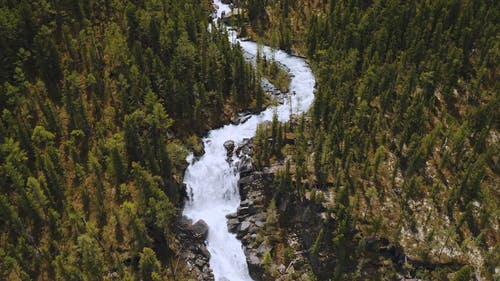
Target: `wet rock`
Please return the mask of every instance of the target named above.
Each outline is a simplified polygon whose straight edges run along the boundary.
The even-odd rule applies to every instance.
[[[231,118],[231,120],[230,120],[233,125],[237,125],[242,124],[249,120],[252,116],[250,113],[241,113],[243,114],[236,115]]]
[[[252,139],[245,138],[240,145],[236,148],[235,152],[239,157],[246,156],[244,155],[252,156],[253,154],[253,144]]]
[[[250,174],[254,169],[252,161],[253,160],[249,157],[245,157],[241,159],[237,167],[239,171],[241,176],[246,176]]]
[[[195,237],[205,240],[208,234],[208,226],[204,220],[198,220],[197,222],[190,227],[190,229]]]
[[[248,199],[245,200],[240,203],[241,208],[242,207],[248,207],[252,205],[253,205],[253,201],[252,201]]]
[[[239,186],[242,187],[240,186],[245,186],[250,184],[254,181],[254,177],[253,175],[249,175],[249,176],[242,177],[238,182]]]
[[[191,272],[193,279],[199,281],[213,281],[214,279],[213,274],[208,263],[210,258],[210,254],[205,244],[205,240],[208,233],[208,226],[202,219],[194,224],[193,225],[192,220],[185,217],[180,217],[177,226],[177,237],[183,246],[181,257],[183,259],[189,272]]]
[[[214,280],[213,273],[211,269],[208,265],[208,262],[203,268],[203,277],[204,279],[202,280]]]
[[[229,219],[237,218],[238,216],[236,212],[235,213],[231,213],[226,215],[226,218]]]
[[[252,116],[253,115],[249,114],[244,116],[239,117],[239,123],[242,124],[248,121]]]
[[[224,143],[223,145],[226,150],[227,150],[227,154],[228,156],[232,155],[235,147],[235,142],[233,140],[229,140],[225,142]]]
[[[229,219],[227,223],[229,232],[233,232],[232,233],[236,232],[239,225],[239,219],[237,218],[231,218],[233,219]]]
[[[236,116],[231,117],[231,120],[230,120],[233,125],[239,125],[240,121],[238,116],[234,115]]]
[[[248,206],[250,207],[239,207],[237,210],[237,212],[238,216],[251,215],[255,214],[257,209],[252,206]]]
[[[211,255],[206,246],[204,244],[202,245],[198,248],[200,254],[205,257],[205,258],[210,259]]]

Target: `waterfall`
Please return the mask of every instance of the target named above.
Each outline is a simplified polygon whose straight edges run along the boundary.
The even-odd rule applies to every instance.
[[[223,145],[226,140],[233,140],[237,144],[248,138],[254,137],[257,125],[263,122],[272,120],[275,111],[280,121],[288,121],[291,113],[297,114],[307,111],[313,102],[315,79],[309,66],[302,58],[289,55],[287,53],[264,46],[259,51],[268,58],[272,58],[284,66],[292,77],[290,87],[291,97],[282,104],[276,107],[270,107],[258,114],[253,115],[244,123],[237,125],[230,124],[218,129],[211,130],[203,140],[205,154],[196,160],[191,154],[187,159],[189,165],[185,173],[184,180],[188,190],[189,199],[182,214],[195,221],[202,219],[206,222],[209,228],[207,240],[207,247],[211,255],[209,263],[216,280],[245,281],[252,280],[249,274],[245,255],[241,243],[234,234],[228,233],[226,215],[236,211],[240,203],[239,191],[237,185],[239,174],[235,167],[239,159],[234,155],[232,165],[226,161],[227,155]],[[229,32],[230,42],[239,42],[243,50],[251,57],[255,58],[258,47],[256,43],[237,39],[234,32]],[[222,12],[230,12],[229,6],[220,2],[220,0],[213,1],[218,7],[217,18],[221,17]]]

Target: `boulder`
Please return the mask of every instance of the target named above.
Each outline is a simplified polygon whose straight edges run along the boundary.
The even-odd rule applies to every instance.
[[[240,122],[240,118],[238,116],[234,116],[230,118],[232,119],[230,120],[233,125],[239,125]]]
[[[256,211],[255,207],[251,206],[247,207],[239,207],[237,210],[237,212],[238,216],[251,215],[256,213]]]
[[[242,124],[249,120],[252,116],[253,115],[248,115],[240,117],[240,124]]]
[[[208,259],[210,259],[211,255],[207,248],[203,243],[199,248],[200,249],[198,249],[202,256],[203,256]]]
[[[246,199],[242,201],[241,200],[240,206],[243,207],[247,207],[253,205],[253,202],[251,200],[247,199]]]
[[[227,213],[226,218],[229,219],[237,218],[238,216],[236,212],[228,214]]]
[[[205,265],[206,263],[207,262],[200,258],[198,259],[196,259],[195,263],[199,268],[203,268]]]
[[[255,252],[250,252],[248,255],[248,256],[247,260],[250,265],[260,265],[261,263],[259,258],[256,254]]]
[[[225,142],[224,143],[223,145],[227,152],[227,156],[230,157],[233,153],[235,146],[235,145],[234,141],[230,140],[229,140]]]
[[[227,224],[229,232],[233,232],[232,233],[236,232],[239,225],[239,219],[237,218],[233,218],[228,220]]]
[[[251,225],[248,230],[249,233],[253,234],[258,232],[259,228],[259,226],[258,228],[255,224],[251,224]]]
[[[198,220],[197,222],[190,227],[190,229],[194,236],[201,239],[205,240],[208,234],[208,226],[204,220]]]
[[[251,184],[254,180],[254,176],[252,175],[248,175],[250,176],[246,176],[239,179],[238,183],[240,187],[245,186]]]
[[[282,264],[280,264],[277,268],[279,273],[282,274],[284,274],[286,270],[286,266]]]
[[[250,113],[241,113],[241,114],[233,116],[230,121],[233,125],[237,125],[242,124],[249,120],[252,116]]]
[[[247,254],[247,261],[250,274],[253,279],[258,280],[262,280],[262,276],[264,272],[264,270],[260,260],[256,253],[257,252],[252,251],[248,253]]]
[[[249,229],[250,225],[250,222],[246,221],[243,221],[240,226],[239,228],[239,232],[245,233],[243,232],[245,232]]]
[[[245,157],[241,159],[237,167],[241,175],[244,176],[249,175],[254,169],[252,161],[253,160],[249,157]]]
[[[253,144],[252,139],[244,138],[241,144],[236,148],[235,153],[240,157],[242,157],[244,155],[252,156],[253,154]]]
[[[267,251],[271,251],[271,249],[267,244],[266,242],[262,242],[257,249],[257,255],[259,256],[263,256]]]

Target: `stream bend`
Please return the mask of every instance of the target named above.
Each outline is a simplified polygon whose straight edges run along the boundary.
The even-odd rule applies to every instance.
[[[291,113],[298,114],[308,111],[312,104],[314,97],[315,78],[308,64],[301,58],[264,46],[259,51],[268,58],[272,58],[281,64],[288,70],[291,77],[290,92],[290,98],[285,99],[284,103],[276,107],[272,106],[260,113],[253,115],[244,123],[237,125],[230,124],[218,129],[211,130],[203,140],[205,154],[196,160],[191,154],[187,159],[189,165],[185,172],[184,179],[189,197],[182,214],[196,222],[201,219],[205,221],[209,228],[207,240],[207,248],[211,254],[210,265],[216,281],[247,281],[252,280],[249,274],[245,255],[241,243],[234,234],[228,233],[226,215],[236,211],[240,203],[239,191],[237,185],[239,174],[235,167],[238,160],[235,155],[231,165],[226,160],[226,151],[223,145],[225,141],[232,140],[237,144],[242,142],[246,138],[251,138],[255,136],[257,124],[267,121],[271,121],[275,111],[280,121],[288,121]],[[249,57],[256,58],[258,46],[255,42],[238,40],[234,32],[229,31],[229,40],[234,43],[238,42]],[[223,12],[227,13],[231,10],[228,5],[222,4],[220,0],[213,0],[218,9],[216,18],[220,18]]]

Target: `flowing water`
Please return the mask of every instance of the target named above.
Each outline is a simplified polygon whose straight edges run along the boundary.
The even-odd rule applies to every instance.
[[[248,121],[238,125],[227,125],[218,129],[211,130],[203,140],[205,154],[197,160],[191,154],[187,159],[190,164],[185,172],[184,181],[188,189],[189,199],[184,209],[183,214],[195,222],[200,219],[204,220],[209,227],[207,242],[207,247],[211,255],[210,262],[216,281],[228,280],[233,281],[246,281],[251,280],[241,242],[237,239],[235,234],[228,233],[226,215],[236,211],[240,203],[240,198],[237,184],[239,175],[234,166],[238,159],[234,157],[231,165],[226,160],[226,151],[223,145],[226,140],[233,140],[237,144],[245,139],[255,136],[257,124],[272,120],[275,111],[280,121],[288,121],[291,113],[295,114],[305,112],[310,108],[314,97],[313,92],[315,84],[315,79],[309,66],[303,59],[289,55],[281,51],[275,51],[268,47],[261,47],[260,52],[268,58],[272,58],[284,66],[289,72],[292,78],[290,88],[291,96],[282,104],[276,107],[271,107],[260,113],[252,116]],[[258,47],[256,43],[248,41],[244,42],[237,39],[234,33],[230,32],[229,40],[235,43],[238,42],[249,57],[256,57]],[[229,6],[221,3],[220,0],[214,0],[215,4],[218,6],[217,17],[221,17],[222,12],[230,12]]]

